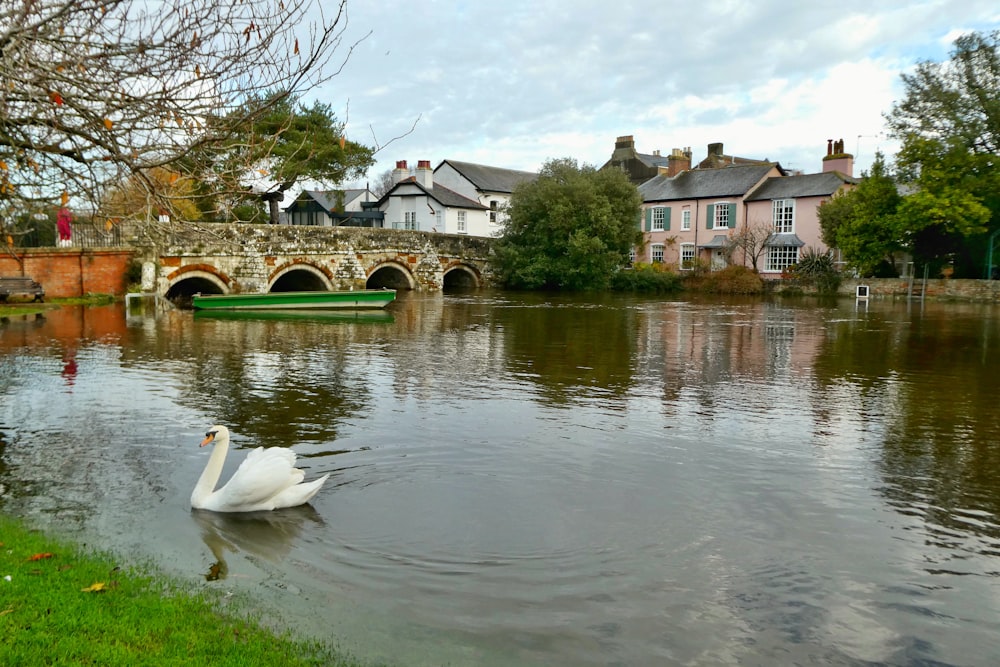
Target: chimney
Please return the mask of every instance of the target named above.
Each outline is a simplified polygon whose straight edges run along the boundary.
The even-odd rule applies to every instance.
[[[691,153],[689,148],[685,151],[678,148],[673,148],[668,158],[666,174],[668,177],[672,177],[684,171],[691,169]]]
[[[611,157],[612,162],[621,163],[636,158],[636,153],[633,135],[618,136],[615,143],[615,149]]]
[[[621,148],[628,149],[634,149],[634,139],[633,135],[626,135],[617,137],[615,145],[616,150]]]
[[[708,144],[707,152],[709,157],[716,156],[721,157],[724,155],[723,148],[723,143],[719,142]]]
[[[828,139],[827,148],[827,155],[823,158],[822,173],[833,172],[839,172],[853,178],[853,166],[854,156],[844,151],[844,143],[843,139],[837,140]]]
[[[433,171],[429,160],[419,160],[416,172],[416,180],[419,184],[428,189],[433,189]]]
[[[409,177],[409,171],[406,160],[398,160],[392,174],[393,184],[398,183]]]

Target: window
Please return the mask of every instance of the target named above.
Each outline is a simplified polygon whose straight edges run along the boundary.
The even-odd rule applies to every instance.
[[[777,199],[773,201],[773,220],[775,233],[792,233],[794,230],[794,199]]]
[[[714,229],[725,228],[729,228],[730,224],[730,204],[726,203],[717,203],[714,207]]]
[[[798,262],[798,248],[791,246],[770,246],[767,251],[767,258],[765,268],[765,272],[779,272],[783,271],[794,264]]]
[[[457,211],[457,233],[467,233],[467,211]]]
[[[416,230],[417,228],[416,211],[405,211],[404,214],[404,229],[409,230]]]
[[[436,222],[435,231],[445,231],[443,210],[439,209],[435,212],[435,218]]]
[[[635,247],[631,247],[629,251],[629,257],[628,264],[632,266],[636,260],[637,255]]]
[[[652,209],[652,222],[651,231],[663,231],[664,229],[665,207],[657,207]]]
[[[497,216],[499,209],[499,202],[496,200],[490,200],[489,223],[496,224],[498,220]]]
[[[662,263],[664,259],[664,244],[651,244],[651,262],[656,263]]]
[[[691,211],[689,208],[685,208],[682,212],[681,230],[691,230]]]
[[[695,257],[695,245],[692,243],[686,243],[680,245],[680,257],[681,263],[680,268],[683,270],[691,269],[693,265]]]

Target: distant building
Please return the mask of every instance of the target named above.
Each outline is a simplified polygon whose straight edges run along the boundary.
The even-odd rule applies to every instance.
[[[502,230],[503,212],[516,185],[537,178],[537,174],[445,159],[432,171],[429,160],[420,160],[412,176],[406,160],[397,161],[393,176],[395,184],[378,202],[378,207],[385,215],[386,227],[490,237],[499,235]]]
[[[733,248],[732,237],[748,225],[769,229],[758,266],[762,274],[776,277],[799,260],[802,248],[809,246],[825,252],[818,216],[818,207],[839,191],[853,187],[858,181],[853,176],[853,156],[834,150],[833,142],[829,142],[822,173],[791,175],[777,163],[724,155],[721,144],[710,144],[708,157],[695,168],[670,175],[667,169],[640,186],[644,245],[633,252],[637,261],[667,263],[684,272],[700,263],[715,271],[732,263],[750,264],[749,259]]]
[[[314,226],[350,226],[383,227],[383,216],[377,209],[374,196],[368,189],[320,190],[303,190],[289,206],[284,209],[287,224]]]

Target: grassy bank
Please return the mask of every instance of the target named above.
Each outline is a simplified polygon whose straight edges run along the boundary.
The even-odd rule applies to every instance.
[[[36,314],[59,308],[64,305],[100,305],[115,302],[114,295],[96,294],[83,297],[48,299],[44,302],[36,302],[24,299],[14,299],[8,302],[0,303],[0,317],[6,317]]]
[[[258,665],[279,666],[320,665],[339,667],[359,667],[363,663],[338,654],[330,647],[275,634],[241,615],[238,609],[223,610],[219,601],[180,588],[159,577],[119,568],[111,556],[85,552],[77,547],[25,528],[22,524],[0,514],[0,663],[7,667],[37,665]]]

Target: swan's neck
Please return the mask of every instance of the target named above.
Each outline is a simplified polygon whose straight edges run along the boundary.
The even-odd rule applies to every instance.
[[[229,446],[228,437],[215,440],[212,453],[192,493],[192,505],[198,506],[199,502],[209,497],[214,491],[223,469]]]

